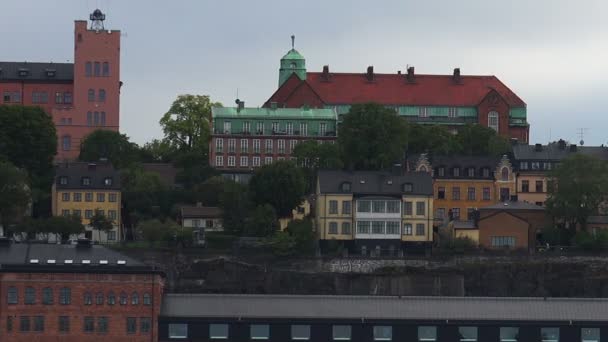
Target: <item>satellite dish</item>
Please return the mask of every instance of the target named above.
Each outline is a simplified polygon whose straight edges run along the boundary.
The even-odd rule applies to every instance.
[[[579,146],[583,146],[584,144],[584,140],[580,140],[579,144],[581,145]]]

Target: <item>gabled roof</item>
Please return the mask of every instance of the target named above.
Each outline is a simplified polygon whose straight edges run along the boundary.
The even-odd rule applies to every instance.
[[[400,195],[404,194],[421,195],[433,195],[433,187],[431,175],[425,172],[409,172],[402,175],[395,175],[389,172],[379,171],[355,171],[351,172],[347,171],[321,170],[318,175],[318,179],[321,193],[350,193],[362,195]],[[407,183],[412,184],[413,188],[413,192],[403,192],[403,185]],[[351,191],[346,192],[342,191],[342,183],[351,183]]]
[[[528,210],[533,210],[544,211],[545,209],[544,207],[531,203],[520,201],[511,201],[507,202],[501,202],[488,206],[480,208],[479,210],[500,210],[507,211]]]
[[[181,209],[181,218],[221,218],[223,214],[222,210],[220,208],[216,207],[189,206],[188,206],[182,206]]]
[[[320,97],[324,103],[329,105],[350,104],[358,104],[370,102],[374,102],[386,105],[419,106],[450,106],[475,107],[494,89],[510,107],[526,107],[526,103],[495,76],[461,76],[459,82],[455,82],[452,75],[415,75],[415,82],[408,82],[405,74],[374,74],[371,83],[363,73],[329,73],[329,78],[318,72],[308,72],[306,80],[302,81],[309,84]],[[291,94],[282,94],[283,98],[273,95],[272,101],[281,102],[286,102]],[[281,93],[277,91],[275,95]]]
[[[121,179],[120,172],[112,167],[112,165],[106,162],[100,163],[72,162],[70,163],[61,163],[56,166],[56,172],[55,182],[57,189],[102,189],[121,190]],[[85,185],[81,182],[84,176],[90,178],[90,185]],[[61,177],[67,177],[67,184],[61,184]],[[108,185],[105,183],[107,178],[111,179],[111,184]]]
[[[590,156],[593,156],[603,160],[608,160],[608,147],[600,146],[576,146],[576,151],[571,151],[571,146],[564,145],[560,148],[559,143],[550,143],[552,144],[538,146],[532,145],[517,144],[512,147],[514,159],[519,160],[535,160],[558,161],[578,153]]]
[[[14,62],[0,62],[0,81],[32,81],[55,82],[62,82],[73,81],[74,77],[74,67],[73,63],[48,63]],[[47,75],[47,70],[55,70],[54,76]],[[27,71],[25,76],[20,75],[20,70]]]

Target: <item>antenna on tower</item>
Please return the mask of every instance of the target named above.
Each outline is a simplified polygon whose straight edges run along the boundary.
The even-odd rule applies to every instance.
[[[294,49],[295,43],[295,35],[291,35],[292,47],[292,49]]]
[[[104,30],[104,26],[105,16],[100,9],[96,9],[91,15],[90,13],[91,26],[91,30],[100,31],[100,30]]]
[[[578,128],[577,130],[577,134],[580,139],[579,145],[580,144],[582,147],[584,144],[584,137],[585,133],[590,129],[588,128]]]

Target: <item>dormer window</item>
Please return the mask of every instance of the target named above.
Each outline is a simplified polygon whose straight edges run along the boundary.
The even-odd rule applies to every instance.
[[[90,177],[82,177],[81,181],[81,185],[85,186],[89,186],[91,185],[91,181]]]
[[[445,168],[441,167],[439,168],[438,169],[438,173],[439,177],[444,177],[445,175]]]
[[[110,186],[114,183],[113,182],[112,178],[108,177],[104,179],[104,185],[106,186]]]
[[[489,178],[490,174],[489,169],[486,167],[485,166],[482,170],[482,174],[484,178]]]
[[[409,193],[413,191],[413,184],[411,183],[404,183],[403,186],[403,192]]]
[[[20,68],[18,71],[19,78],[20,77],[25,77],[29,75],[29,70],[25,68]]]
[[[68,177],[64,176],[61,176],[59,179],[59,184],[62,185],[67,185],[68,183]]]
[[[458,167],[454,167],[453,170],[452,174],[453,174],[454,177],[459,177],[460,175],[460,169]]]
[[[467,169],[467,176],[472,178],[473,177],[475,176],[475,169],[471,167]]]
[[[341,191],[344,192],[350,192],[351,190],[351,183],[349,182],[345,182],[341,184]]]
[[[55,77],[56,74],[56,70],[54,69],[46,69],[46,76],[49,77]]]

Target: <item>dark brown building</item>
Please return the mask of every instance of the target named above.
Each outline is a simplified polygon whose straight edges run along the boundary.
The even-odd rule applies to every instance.
[[[479,245],[486,248],[504,248],[527,249],[534,248],[536,243],[536,237],[546,223],[547,217],[544,208],[531,203],[521,202],[504,202],[480,209],[480,216],[478,224],[479,232]]]
[[[164,284],[162,273],[107,248],[83,243],[76,245],[34,244],[13,244],[4,238],[0,243],[0,341],[60,341],[64,342],[96,341],[129,342],[157,341],[157,319],[160,309]]]

